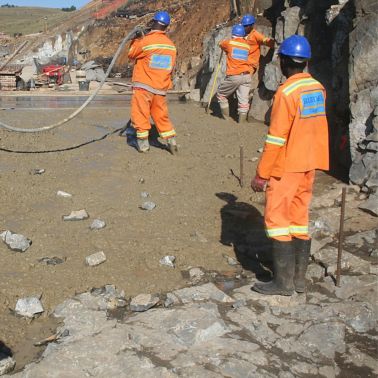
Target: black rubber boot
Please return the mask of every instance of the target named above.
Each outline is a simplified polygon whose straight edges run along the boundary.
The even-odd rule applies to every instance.
[[[295,290],[299,293],[305,292],[306,282],[305,277],[309,261],[310,255],[311,244],[311,240],[295,239],[293,241],[293,246],[295,254],[295,271],[294,282]]]
[[[295,256],[292,242],[284,242],[273,240],[273,261],[274,273],[273,280],[267,283],[256,283],[252,288],[253,290],[266,295],[282,295],[289,296],[294,293],[294,286],[293,281],[295,269]]]

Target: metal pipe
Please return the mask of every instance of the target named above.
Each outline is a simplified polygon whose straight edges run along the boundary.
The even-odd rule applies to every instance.
[[[345,212],[346,192],[346,188],[344,187],[343,186],[342,191],[341,207],[340,222],[338,241],[338,252],[337,261],[336,282],[336,287],[340,287],[341,266],[342,250],[343,243],[344,237],[344,226]]]
[[[240,185],[243,189],[244,183],[244,149],[242,145],[240,147]]]

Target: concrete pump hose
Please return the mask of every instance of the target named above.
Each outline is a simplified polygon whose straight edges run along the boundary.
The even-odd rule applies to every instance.
[[[124,38],[119,46],[117,51],[114,56],[105,74],[105,76],[100,83],[100,84],[93,94],[76,110],[66,118],[62,120],[57,123],[51,125],[38,128],[19,128],[15,127],[5,124],[0,121],[0,127],[10,131],[22,133],[34,133],[52,130],[66,123],[78,115],[81,111],[85,109],[88,104],[94,99],[102,87],[109,75],[117,59],[124,48],[127,42],[135,37],[137,30],[140,30],[140,26],[137,26]]]

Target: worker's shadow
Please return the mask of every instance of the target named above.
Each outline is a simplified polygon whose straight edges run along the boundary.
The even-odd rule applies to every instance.
[[[0,361],[9,357],[12,357],[13,354],[10,348],[6,346],[4,342],[0,340]]]
[[[119,132],[120,137],[121,136],[126,136],[126,141],[128,145],[136,149],[137,149],[137,140],[136,131],[134,127],[132,125],[131,120],[129,120],[125,127]],[[151,123],[151,128],[149,134],[149,138],[148,136],[150,146],[161,149],[168,150],[167,145],[164,144],[159,141],[159,134],[154,123]]]
[[[262,215],[256,208],[249,204],[244,202],[238,202],[237,197],[229,193],[222,192],[215,195],[227,203],[221,208],[220,212],[222,223],[220,241],[223,245],[232,246],[238,261],[245,270],[253,271],[258,279],[265,281],[270,279],[270,272],[266,268],[271,268],[271,263],[272,259],[271,252],[271,242],[267,237],[264,228],[264,224]]]

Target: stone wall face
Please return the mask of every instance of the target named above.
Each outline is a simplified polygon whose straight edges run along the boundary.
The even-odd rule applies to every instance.
[[[366,192],[376,192],[378,185],[378,66],[378,2],[370,0],[360,0],[355,2],[356,10],[355,27],[350,36],[349,80],[350,92],[350,104],[351,120],[349,127],[351,154],[353,159],[350,171],[350,180],[354,183],[360,185]]]

